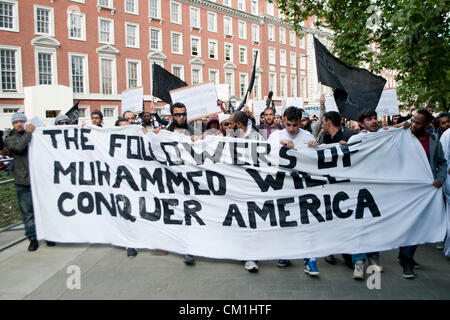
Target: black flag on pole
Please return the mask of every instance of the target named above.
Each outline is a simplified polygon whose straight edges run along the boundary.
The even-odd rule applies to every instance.
[[[78,121],[80,114],[78,106],[79,105],[79,101],[78,100],[66,114],[69,118],[71,122],[71,124],[78,124]]]
[[[172,90],[187,86],[187,83],[177,77],[166,70],[157,64],[155,62],[152,67],[152,72],[153,74],[152,78],[153,90],[152,95],[159,98],[163,101],[169,104],[172,104],[172,100],[170,94],[170,90]]]
[[[236,110],[236,111],[240,111],[242,109],[246,102],[249,94],[250,94],[253,88],[256,74],[257,59],[258,57],[258,52],[257,50],[255,56],[254,60],[253,69],[251,79],[246,93],[244,98],[239,106]]]
[[[318,81],[322,84],[333,88],[334,96],[339,111],[343,117],[353,120],[358,120],[358,115],[361,110],[366,109],[376,109],[386,81],[383,77],[374,74],[365,69],[349,66],[341,61],[330,53],[324,45],[314,36],[314,43]]]

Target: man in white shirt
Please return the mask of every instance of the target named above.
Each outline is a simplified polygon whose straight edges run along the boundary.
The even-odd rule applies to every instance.
[[[298,108],[294,107],[290,107],[285,110],[283,119],[284,121],[285,129],[274,132],[269,136],[268,142],[272,144],[280,144],[291,149],[295,149],[304,146],[314,147],[316,142],[314,136],[309,132],[300,128],[300,125],[302,117],[302,111]],[[316,263],[317,258],[308,258],[304,260],[304,271],[311,276],[315,276],[319,275]],[[280,267],[285,267],[289,265],[290,261],[286,259],[279,259],[276,264]]]

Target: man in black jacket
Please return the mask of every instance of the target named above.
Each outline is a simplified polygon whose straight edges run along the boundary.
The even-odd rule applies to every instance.
[[[25,235],[31,240],[27,251],[36,251],[39,245],[36,236],[33,207],[29,175],[28,156],[28,146],[32,137],[32,133],[35,128],[33,124],[28,124],[25,130],[26,116],[22,113],[16,112],[12,117],[12,121],[13,129],[5,140],[5,145],[14,159],[14,168],[15,184],[18,200],[19,208],[21,212],[25,228]]]

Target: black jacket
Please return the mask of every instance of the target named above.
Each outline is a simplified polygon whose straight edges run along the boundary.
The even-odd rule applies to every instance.
[[[15,130],[12,130],[5,140],[5,146],[9,151],[11,155],[14,159],[14,169],[15,183],[18,185],[30,185],[29,173],[28,156],[28,146],[31,140],[32,136],[31,132],[24,131],[19,133]]]

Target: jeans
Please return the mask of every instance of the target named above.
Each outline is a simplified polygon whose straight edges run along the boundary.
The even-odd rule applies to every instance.
[[[378,258],[379,256],[379,252],[372,252],[370,253],[352,254],[352,265],[354,266],[357,261],[363,261],[363,263],[366,259],[366,257],[374,257]]]
[[[18,201],[19,208],[22,215],[24,226],[25,224],[25,235],[29,238],[36,237],[35,225],[34,220],[34,213],[31,192],[31,187],[23,185],[15,185]]]
[[[417,248],[417,245],[413,246],[410,246],[400,247],[399,254],[398,258],[399,258],[401,266],[404,267],[413,268],[413,263],[412,263],[415,252]]]

